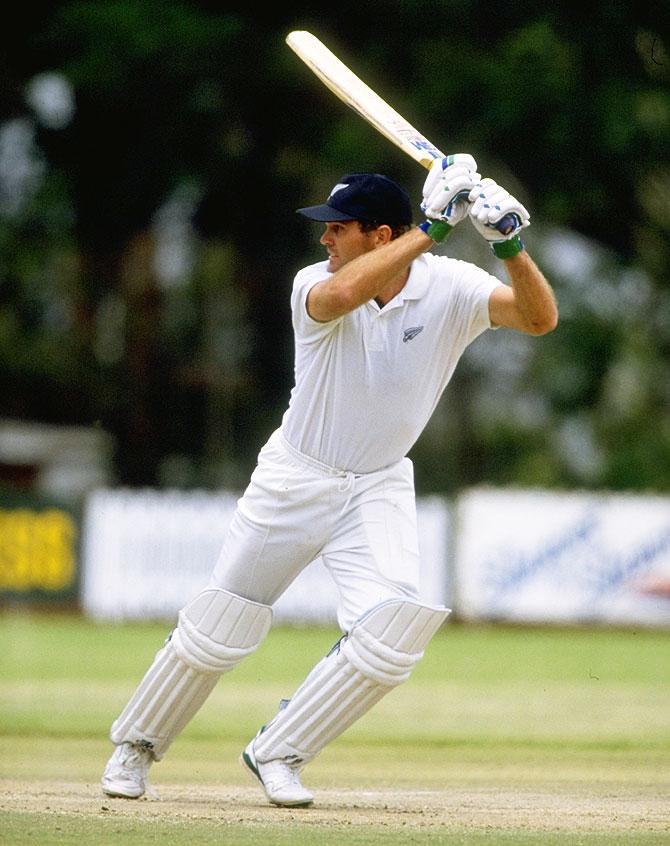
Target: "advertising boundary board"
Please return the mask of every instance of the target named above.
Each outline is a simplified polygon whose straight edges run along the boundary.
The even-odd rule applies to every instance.
[[[456,503],[455,604],[461,619],[564,624],[670,625],[670,498],[654,495],[593,493],[482,487],[464,492]]]
[[[0,497],[0,599],[3,604],[66,607],[75,605],[79,597],[79,587],[81,548],[81,514],[79,509],[49,497],[32,494],[3,493]]]
[[[568,625],[592,624],[670,626],[670,497],[483,487],[464,491],[453,501],[440,497],[416,498],[421,558],[421,598],[428,603],[446,605],[454,610],[451,620]],[[174,618],[178,610],[206,583],[219,554],[222,539],[237,500],[232,493],[118,490],[98,490],[89,497],[83,524],[81,608],[91,618],[117,621]],[[301,574],[274,606],[275,621],[295,624],[333,624],[338,594],[329,575],[318,559]]]
[[[232,493],[178,492],[147,491],[99,490],[89,497],[84,524],[84,542],[81,605],[86,615],[99,620],[140,620],[174,618],[181,607],[206,584],[218,557],[225,532],[234,512],[237,499]],[[422,566],[420,590],[422,599],[431,604],[447,604],[450,592],[447,557],[450,511],[448,503],[440,497],[430,497],[416,501]],[[312,623],[333,624],[336,619],[337,592],[334,583],[322,563],[317,559],[304,570],[274,605],[274,621],[301,624]]]

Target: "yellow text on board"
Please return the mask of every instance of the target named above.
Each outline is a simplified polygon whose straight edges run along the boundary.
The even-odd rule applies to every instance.
[[[75,575],[76,561],[75,545],[77,530],[74,520],[67,512],[55,508],[42,511],[24,509],[8,510],[0,509],[0,590],[22,592],[34,590],[59,591],[71,586]]]

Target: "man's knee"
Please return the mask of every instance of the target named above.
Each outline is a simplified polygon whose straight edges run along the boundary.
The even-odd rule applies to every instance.
[[[450,612],[449,609],[431,607],[409,600],[393,599],[376,606],[358,620],[342,643],[341,650],[346,659],[364,676],[384,686],[396,686],[405,681],[421,658],[428,643]]]
[[[222,673],[231,669],[259,646],[267,634],[271,625],[272,613],[268,606],[248,600],[222,589],[208,588],[200,593],[180,611],[178,625],[172,633],[170,641],[177,655],[189,666],[197,671]]]

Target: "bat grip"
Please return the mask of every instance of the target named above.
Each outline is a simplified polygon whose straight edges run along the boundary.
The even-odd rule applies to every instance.
[[[510,234],[519,224],[519,218],[513,213],[506,215],[499,221],[495,224],[495,227],[501,234],[506,235]]]

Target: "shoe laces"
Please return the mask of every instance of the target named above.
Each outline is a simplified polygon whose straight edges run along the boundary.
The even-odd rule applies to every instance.
[[[150,754],[148,751],[136,745],[131,744],[125,745],[124,743],[124,748],[118,759],[118,763],[124,768],[141,772],[142,776],[146,777],[151,763]]]
[[[289,786],[303,788],[299,778],[299,770],[293,766],[281,760],[274,760],[262,764],[264,781],[271,780],[276,787],[280,787]]]

